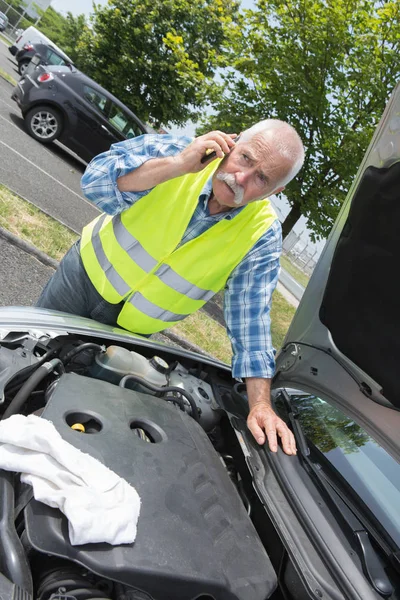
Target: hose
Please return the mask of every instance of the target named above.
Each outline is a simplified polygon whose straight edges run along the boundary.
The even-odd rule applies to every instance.
[[[60,359],[56,358],[43,364],[32,374],[22,386],[5,411],[0,419],[4,420],[13,415],[18,413],[29,397],[29,396],[39,383],[58,366],[60,366],[64,372],[64,366]]]
[[[106,349],[105,347],[95,343],[87,342],[89,343],[83,343],[69,351],[65,356],[63,360],[64,365],[71,361],[76,355],[84,351],[84,350],[93,349],[98,351],[104,353]]]
[[[0,570],[8,579],[31,595],[33,594],[33,586],[31,573],[27,558],[21,542],[16,531],[14,521],[14,492],[13,477],[12,473],[4,471],[0,471]]]
[[[20,388],[24,381],[26,381],[33,370],[37,370],[42,365],[49,360],[52,355],[60,350],[60,346],[55,347],[47,352],[35,363],[25,368],[18,372],[18,381],[9,387],[7,384],[6,388],[7,394],[12,394],[16,389]],[[72,360],[79,353],[87,349],[93,349],[104,352],[106,347],[93,343],[82,343],[67,353],[62,362],[66,364]]]
[[[188,401],[191,407],[191,415],[195,421],[199,422],[200,419],[197,406],[192,396],[185,390],[181,388],[173,386],[169,386],[161,387],[153,385],[149,383],[145,380],[141,378],[134,375],[128,374],[121,379],[119,386],[125,388],[126,381],[133,381],[147,388],[156,393],[176,392],[180,394],[185,397]]]
[[[60,350],[59,346],[46,352],[37,362],[22,369],[19,372],[15,374],[14,378],[18,377],[18,381],[12,385],[7,384],[6,389],[8,394],[12,393],[17,389],[19,389],[24,382],[28,378],[30,374],[50,359],[52,355]]]
[[[186,412],[185,408],[185,404],[182,398],[183,397],[171,396],[164,396],[163,399],[168,402],[171,402],[178,405],[180,409],[184,412]]]

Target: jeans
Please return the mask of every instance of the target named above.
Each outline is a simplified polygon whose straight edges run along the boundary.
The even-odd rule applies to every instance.
[[[37,301],[36,306],[65,312],[89,318],[108,325],[116,325],[118,316],[124,303],[111,304],[104,300],[92,284],[86,272],[80,256],[80,239],[70,249],[63,258],[57,270],[47,283]]]

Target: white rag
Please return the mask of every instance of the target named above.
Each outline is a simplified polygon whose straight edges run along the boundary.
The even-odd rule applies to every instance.
[[[62,439],[51,421],[32,415],[28,416],[14,415],[0,423],[0,468],[10,471],[21,473],[21,481],[32,486],[35,499],[52,507],[60,509],[68,519],[71,545],[105,542],[115,545],[131,543],[135,540],[140,509],[140,498],[135,489],[124,480],[93,457],[81,451]]]

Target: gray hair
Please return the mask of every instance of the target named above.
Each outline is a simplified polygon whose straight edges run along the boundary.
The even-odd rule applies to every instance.
[[[267,119],[257,123],[248,129],[241,133],[238,143],[250,141],[255,136],[262,137],[268,141],[272,141],[275,148],[282,157],[289,160],[292,165],[286,176],[281,179],[276,187],[283,187],[294,178],[303,166],[305,153],[302,141],[296,130],[287,122],[276,119]]]

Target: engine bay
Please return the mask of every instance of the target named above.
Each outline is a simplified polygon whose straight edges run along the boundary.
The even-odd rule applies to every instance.
[[[19,482],[19,477],[3,471],[3,513],[7,513],[10,532],[2,533],[0,556],[1,574],[22,591],[41,600],[107,598],[114,600],[192,600],[260,600],[271,597],[277,585],[277,577],[259,534],[251,519],[252,493],[244,484],[240,470],[245,462],[238,435],[229,420],[247,414],[244,385],[231,379],[230,371],[210,362],[174,354],[168,347],[145,345],[116,344],[106,340],[62,335],[42,336],[20,333],[6,336],[0,343],[0,388],[2,420],[16,414],[37,415],[52,422],[63,439],[82,451],[94,457],[135,487],[141,499],[137,538],[133,544],[114,546],[105,543],[71,546],[66,519],[61,512],[33,499],[32,488]]]

